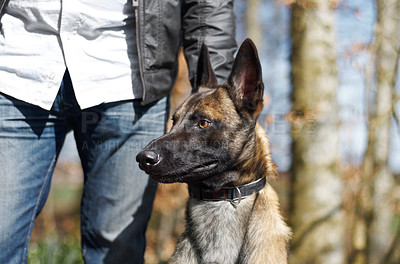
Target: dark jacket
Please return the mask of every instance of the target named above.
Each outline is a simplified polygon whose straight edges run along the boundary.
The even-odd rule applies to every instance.
[[[136,13],[137,23],[137,43],[141,76],[144,89],[143,96],[143,103],[150,103],[167,95],[175,82],[178,68],[178,52],[181,44],[183,45],[189,69],[189,77],[193,85],[196,75],[197,57],[203,42],[207,43],[210,53],[211,63],[220,82],[226,78],[230,71],[233,60],[233,55],[236,50],[235,31],[235,22],[233,10],[233,0],[132,0],[132,5],[137,7]],[[6,2],[14,0],[0,0],[0,14]]]

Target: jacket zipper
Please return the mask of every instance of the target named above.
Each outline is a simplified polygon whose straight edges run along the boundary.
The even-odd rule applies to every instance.
[[[2,14],[4,7],[5,9],[5,4],[7,0],[0,0],[0,15]],[[2,27],[1,20],[0,23],[0,34],[3,35],[4,35],[4,33]]]
[[[142,63],[142,59],[141,46],[139,34],[139,17],[138,19],[139,13],[138,11],[139,7],[139,0],[133,0],[132,3],[135,9],[136,30],[136,40],[138,56],[139,69],[141,81],[142,83],[142,103],[144,103],[146,94],[145,83],[144,76],[144,72]]]
[[[7,0],[0,0],[0,13],[3,11],[6,1]]]

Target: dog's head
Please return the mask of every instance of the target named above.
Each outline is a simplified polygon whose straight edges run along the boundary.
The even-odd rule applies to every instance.
[[[191,184],[203,184],[215,189],[225,184],[236,181],[239,174],[234,172],[240,168],[240,164],[250,159],[250,155],[255,155],[247,149],[253,149],[255,142],[255,129],[256,121],[262,109],[263,103],[263,88],[261,68],[256,48],[252,41],[248,39],[242,43],[235,59],[231,74],[223,85],[218,85],[217,80],[211,67],[207,45],[203,44],[198,64],[196,85],[193,89],[192,94],[177,110],[173,116],[173,127],[169,133],[149,143],[136,157],[141,169],[145,170],[151,177],[160,182],[168,183],[175,182],[185,182]]]

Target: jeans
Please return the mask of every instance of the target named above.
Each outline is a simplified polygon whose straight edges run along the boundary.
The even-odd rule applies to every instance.
[[[45,203],[49,192],[54,166],[68,131],[73,130],[84,173],[84,181],[81,210],[82,255],[86,263],[144,263],[145,232],[150,215],[157,184],[139,169],[135,159],[136,155],[148,142],[164,133],[166,119],[168,112],[167,98],[148,105],[142,106],[139,100],[132,100],[103,104],[84,110],[80,110],[67,72],[51,111],[47,111],[35,106],[15,99],[0,93],[0,264],[18,264],[27,262],[29,241],[35,219]]]

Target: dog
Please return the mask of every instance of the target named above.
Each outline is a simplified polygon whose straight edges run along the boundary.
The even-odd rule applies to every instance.
[[[212,69],[207,46],[203,44],[200,53],[197,70],[197,80],[190,97],[181,104],[173,115],[173,127],[169,133],[149,143],[136,157],[140,167],[154,179],[162,183],[182,182],[188,184],[189,194],[186,210],[186,227],[168,264],[276,264],[287,263],[288,242],[291,235],[290,229],[285,223],[280,213],[278,196],[266,180],[276,178],[277,172],[271,157],[269,143],[266,133],[257,120],[263,106],[263,83],[260,63],[255,45],[249,38],[243,42],[236,56],[230,76],[224,84],[218,85],[216,77]]]

